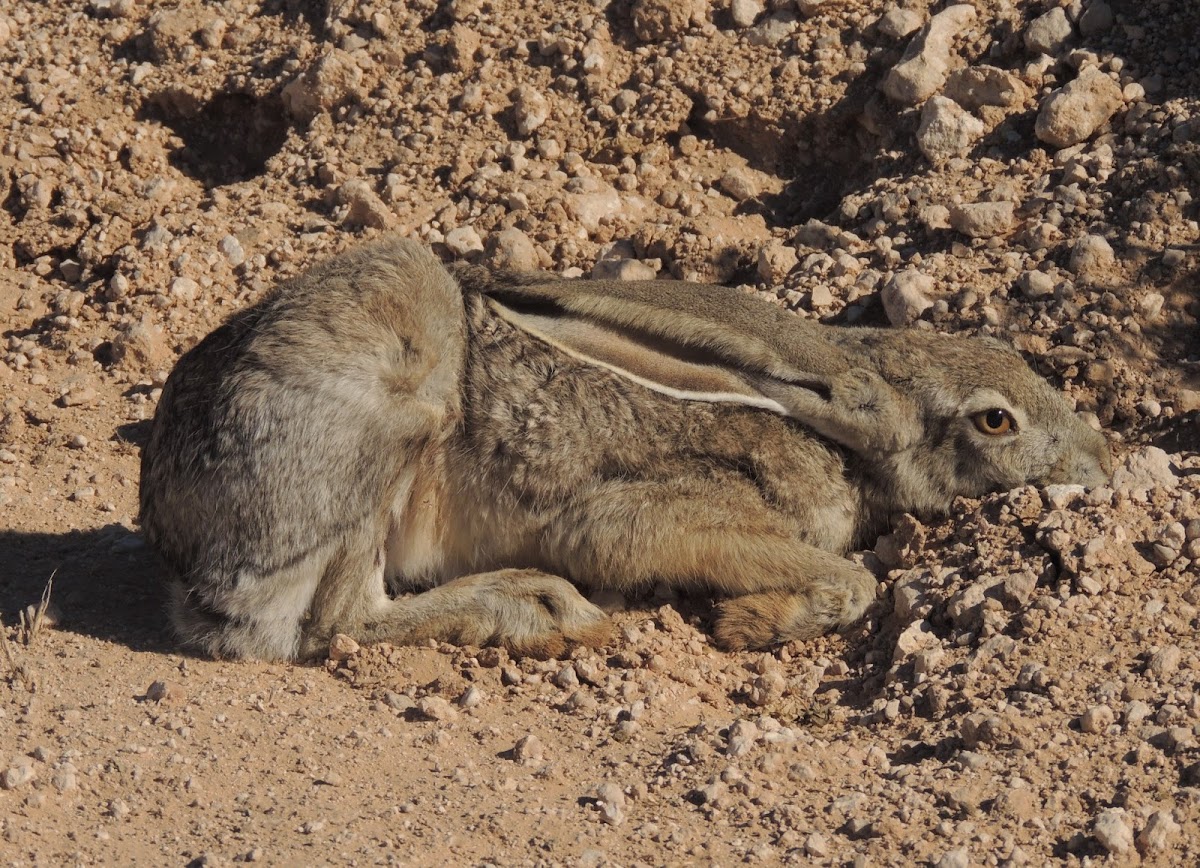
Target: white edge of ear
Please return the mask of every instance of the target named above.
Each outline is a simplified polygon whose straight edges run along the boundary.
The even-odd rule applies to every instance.
[[[655,392],[680,400],[714,403],[731,403],[768,410],[782,416],[789,416],[787,409],[780,403],[764,396],[756,396],[727,392],[704,392],[681,390],[654,381],[600,359],[591,356],[554,338],[536,326],[536,316],[519,315],[492,299],[488,299],[489,304],[498,315],[522,331],[556,348],[570,356],[581,360],[591,365],[605,369]]]

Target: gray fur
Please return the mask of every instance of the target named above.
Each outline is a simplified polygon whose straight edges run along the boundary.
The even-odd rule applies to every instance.
[[[840,555],[873,539],[897,512],[938,513],[954,499],[1032,482],[1100,483],[1108,474],[1107,446],[1013,350],[994,342],[902,330],[846,329],[814,325],[732,290],[674,282],[572,282],[443,266],[411,241],[391,240],[343,255],[280,287],[265,301],[236,315],[181,358],[163,392],[142,464],[141,523],[170,574],[173,623],[187,644],[214,655],[283,659],[319,655],[335,631],[365,640],[497,643],[517,653],[558,654],[571,642],[603,642],[608,622],[574,587],[636,590],[658,582],[726,594],[714,627],[719,642],[732,649],[812,636],[855,620],[874,597],[874,578]],[[1016,435],[982,435],[970,415],[995,407],[1010,410],[1020,424]]]

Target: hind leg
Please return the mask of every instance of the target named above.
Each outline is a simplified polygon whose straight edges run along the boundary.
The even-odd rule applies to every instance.
[[[361,542],[345,549],[330,561],[314,598],[300,647],[300,657],[311,658],[323,654],[333,633],[343,632],[362,642],[385,641],[403,645],[432,640],[457,644],[502,646],[517,656],[553,657],[561,655],[570,644],[602,645],[609,635],[610,624],[604,613],[581,596],[566,580],[535,570],[508,569],[462,577],[418,594],[393,600],[385,592],[382,555],[379,547]]]
[[[766,506],[757,494],[739,491],[736,486],[692,479],[666,483],[616,482],[565,514],[550,535],[556,556],[568,572],[590,586],[635,590],[659,581],[684,590],[708,589],[734,597],[719,607],[716,626],[717,641],[726,648],[759,648],[791,639],[810,638],[855,621],[874,598],[877,581],[869,572],[841,556],[797,538],[798,526]]]

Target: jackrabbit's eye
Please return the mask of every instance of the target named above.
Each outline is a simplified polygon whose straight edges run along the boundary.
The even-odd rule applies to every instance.
[[[982,433],[990,435],[1001,435],[1015,431],[1015,423],[1012,416],[1008,411],[998,408],[994,408],[976,414],[973,418],[976,428]]]

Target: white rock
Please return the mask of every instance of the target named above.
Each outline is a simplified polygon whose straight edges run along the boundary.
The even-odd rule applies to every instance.
[[[752,25],[758,17],[764,10],[763,4],[757,0],[732,0],[730,10],[732,19],[735,26],[743,29]]]
[[[643,280],[654,280],[657,276],[657,272],[648,265],[636,259],[600,259],[595,264],[591,273],[592,279],[604,279],[628,281]]]
[[[817,284],[810,292],[809,303],[811,308],[815,309],[827,307],[833,303],[834,297],[829,287],[824,284]]]
[[[1127,820],[1127,814],[1125,810],[1118,808],[1103,810],[1095,819],[1093,827],[1093,833],[1101,845],[1111,854],[1125,854],[1131,852],[1134,848],[1134,841],[1133,832]]]
[[[1038,139],[1057,148],[1064,148],[1085,141],[1110,119],[1123,104],[1124,98],[1120,86],[1097,67],[1087,67],[1073,80],[1043,101],[1035,125],[1035,133]]]
[[[1056,6],[1031,22],[1024,35],[1024,41],[1028,50],[1035,54],[1055,55],[1072,34],[1072,26],[1063,8]]]
[[[1022,273],[1018,280],[1018,286],[1025,297],[1033,300],[1044,299],[1054,294],[1055,280],[1053,276],[1043,271],[1037,270],[1030,270]]]
[[[609,825],[620,825],[624,820],[625,795],[617,784],[610,782],[605,782],[596,787],[594,795],[602,822]]]
[[[952,100],[941,96],[932,96],[922,108],[920,123],[917,132],[917,143],[923,154],[933,163],[940,163],[954,157],[965,156],[974,144],[986,131],[985,125]]]
[[[546,98],[537,90],[529,86],[522,86],[518,90],[514,106],[514,115],[517,125],[517,131],[521,136],[526,137],[541,126],[548,120],[550,112],[550,105]]]
[[[1135,496],[1140,494],[1143,498],[1148,491],[1158,488],[1173,490],[1179,482],[1172,469],[1170,459],[1167,453],[1158,447],[1145,447],[1128,455],[1122,464],[1113,474],[1112,486],[1115,491],[1122,491]]]
[[[603,221],[622,211],[621,197],[614,188],[606,187],[596,191],[571,195],[566,201],[568,210],[584,229],[590,233],[598,229]]]
[[[940,857],[936,863],[936,868],[966,868],[970,865],[969,854],[967,848],[957,848],[946,852]]]
[[[796,29],[798,25],[795,14],[787,11],[774,13],[761,21],[747,31],[746,38],[752,45],[767,46],[778,45],[788,38]]]
[[[238,239],[234,236],[230,234],[223,237],[218,243],[218,248],[232,267],[236,267],[242,264],[245,260],[245,253],[243,248]]]
[[[1137,841],[1141,850],[1146,851],[1165,849],[1173,838],[1180,833],[1181,827],[1174,819],[1170,811],[1160,810],[1150,815],[1144,828],[1138,836]]]
[[[453,229],[445,235],[444,243],[451,252],[459,256],[465,255],[470,253],[483,251],[484,245],[477,231],[473,227],[465,226]]]
[[[912,40],[900,62],[888,73],[882,85],[885,94],[894,101],[904,105],[915,105],[930,97],[942,87],[949,72],[954,36],[976,18],[975,8],[967,4],[957,4],[948,7],[933,17],[922,31]]]
[[[1011,229],[1014,221],[1014,207],[1011,201],[984,202],[956,205],[950,209],[950,225],[957,231],[972,238],[989,238],[1004,234]]]
[[[768,242],[760,249],[757,262],[757,272],[760,278],[770,285],[777,285],[798,265],[798,256],[794,247],[782,243],[777,240],[773,240]]]
[[[362,71],[354,59],[345,51],[335,48],[326,52],[303,73],[284,87],[281,93],[282,102],[286,111],[301,120],[308,121],[323,111],[328,111],[346,100],[357,97],[362,78]]]
[[[328,659],[338,662],[344,661],[359,653],[360,647],[356,640],[346,634],[338,633],[331,636],[328,652]]]
[[[914,269],[909,269],[895,274],[885,285],[882,291],[882,302],[889,320],[895,326],[908,325],[918,319],[924,311],[932,307],[933,303],[927,294],[933,291],[935,283],[933,278]]]
[[[1071,272],[1082,278],[1094,280],[1103,280],[1111,276],[1116,261],[1114,251],[1106,239],[1098,235],[1085,235],[1073,245],[1068,266]]]
[[[394,220],[393,213],[377,194],[366,180],[359,178],[352,178],[342,183],[338,188],[335,195],[335,202],[345,209],[344,221],[348,228],[367,227],[381,229],[388,228]]]
[[[751,171],[743,167],[733,167],[724,173],[717,183],[720,189],[727,195],[739,202],[748,199],[752,199],[758,195],[759,189],[756,179]]]
[[[488,266],[495,269],[519,271],[532,271],[538,267],[539,261],[537,249],[526,233],[514,227],[510,227],[493,234],[488,238],[487,251]]]
[[[1115,719],[1113,711],[1107,705],[1099,705],[1088,709],[1080,718],[1080,727],[1085,733],[1100,734],[1107,732],[1108,727],[1112,725]]]
[[[899,39],[911,34],[921,27],[923,20],[922,16],[916,11],[893,6],[878,19],[877,27],[880,33],[892,39]]]
[[[199,290],[199,284],[193,279],[186,277],[178,277],[172,280],[168,291],[171,296],[184,301],[189,301],[194,300]]]

